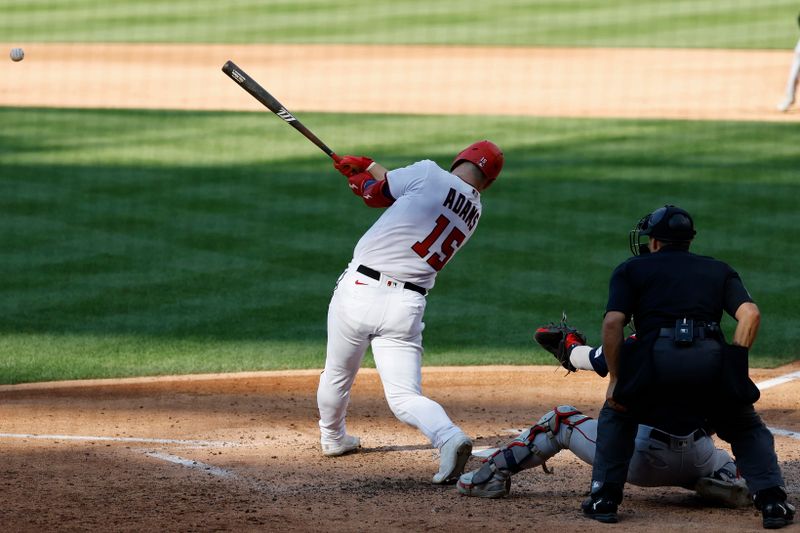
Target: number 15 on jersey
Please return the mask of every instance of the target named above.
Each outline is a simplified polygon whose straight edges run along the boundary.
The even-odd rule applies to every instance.
[[[444,215],[440,215],[436,220],[434,228],[426,238],[417,242],[411,247],[413,251],[423,259],[437,271],[442,269],[465,239],[465,235],[459,228],[454,226],[441,243],[439,252],[430,250],[433,245],[451,224],[451,221]]]

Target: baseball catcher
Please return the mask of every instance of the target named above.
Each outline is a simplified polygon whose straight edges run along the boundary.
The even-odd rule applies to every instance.
[[[728,453],[716,447],[709,433],[700,427],[686,434],[676,435],[651,426],[639,425],[636,442],[636,451],[629,467],[628,478],[631,483],[643,487],[676,486],[696,491],[699,496],[710,503],[731,507],[751,505],[746,483],[738,474],[736,465]],[[531,427],[510,443],[494,452],[479,468],[461,476],[457,485],[458,491],[463,495],[487,498],[499,498],[509,495],[512,475],[523,470],[541,466],[546,470],[546,461],[566,448],[589,465],[593,463],[597,430],[597,420],[583,414],[575,407],[562,405],[545,414]],[[587,346],[585,334],[567,324],[565,314],[559,323],[551,323],[537,329],[533,337],[540,345],[553,354],[562,366],[571,372],[581,369],[594,371],[604,377],[608,372],[601,349]]]

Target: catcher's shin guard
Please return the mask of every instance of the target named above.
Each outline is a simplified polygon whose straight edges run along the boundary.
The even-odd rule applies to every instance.
[[[479,485],[489,482],[499,471],[504,475],[514,474],[522,470],[542,465],[547,473],[546,460],[552,457],[561,450],[568,448],[573,429],[590,418],[571,406],[562,405],[557,407],[540,418],[538,422],[505,447],[500,449],[487,459],[481,467],[472,477],[472,485]],[[544,438],[537,439],[540,434]]]

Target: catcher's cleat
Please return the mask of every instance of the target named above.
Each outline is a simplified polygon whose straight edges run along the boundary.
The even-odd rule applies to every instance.
[[[344,455],[344,454],[358,450],[361,446],[360,438],[346,434],[341,440],[333,442],[321,442],[322,452],[324,456],[333,457]]]
[[[581,346],[586,344],[586,337],[578,330],[568,325],[566,314],[562,312],[562,319],[558,324],[552,323],[538,328],[535,332],[534,337],[535,341],[552,354],[564,368],[571,372],[577,371],[577,369],[570,361],[569,357],[573,348],[577,346]]]
[[[457,483],[458,492],[464,495],[469,496],[487,498],[493,499],[505,497],[510,493],[511,483],[511,475],[507,470],[494,470],[492,477],[488,480],[482,483],[473,483],[473,478],[479,470],[475,470],[464,474],[460,477]]]
[[[462,473],[466,464],[470,457],[472,449],[472,441],[463,432],[446,441],[440,451],[440,467],[438,472],[432,477],[432,484],[453,484]]]
[[[694,489],[700,497],[707,501],[727,507],[733,508],[749,506],[752,502],[745,480],[738,474],[733,463],[729,463],[732,468],[726,468],[727,465],[713,473],[711,476],[699,478],[695,485]]]

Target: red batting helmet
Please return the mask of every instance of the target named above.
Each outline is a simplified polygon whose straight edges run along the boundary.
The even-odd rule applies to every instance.
[[[487,186],[493,182],[501,172],[504,162],[504,157],[502,152],[498,146],[487,140],[483,140],[472,144],[459,153],[454,160],[450,170],[452,171],[457,165],[463,161],[468,161],[476,165],[482,172],[488,181]]]

